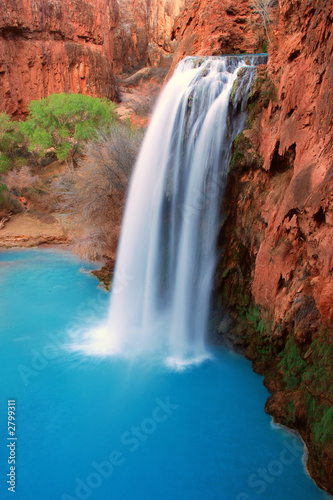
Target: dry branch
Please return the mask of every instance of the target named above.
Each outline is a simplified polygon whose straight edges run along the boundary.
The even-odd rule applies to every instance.
[[[13,213],[9,213],[8,216],[4,217],[0,220],[0,230],[4,227],[5,223],[9,221],[12,214]]]

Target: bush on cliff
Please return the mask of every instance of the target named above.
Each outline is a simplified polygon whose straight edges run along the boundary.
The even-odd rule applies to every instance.
[[[0,175],[7,173],[10,168],[12,164],[13,158],[18,148],[19,143],[23,140],[23,136],[20,132],[18,122],[13,121],[7,113],[3,112],[0,115]]]
[[[59,161],[66,161],[71,169],[75,164],[77,156],[81,152],[84,143],[96,137],[97,129],[105,129],[116,119],[115,106],[112,102],[79,94],[53,94],[44,99],[32,101],[29,106],[30,112],[26,121],[20,124],[20,128],[29,140],[29,151],[37,151],[42,157],[48,150],[54,150]]]

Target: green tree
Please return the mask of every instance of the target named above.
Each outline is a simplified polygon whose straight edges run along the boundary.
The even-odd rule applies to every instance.
[[[0,113],[0,175],[6,173],[10,169],[11,159],[17,148],[19,143],[23,140],[22,134],[20,133],[19,126],[18,122],[14,122],[8,114],[4,112]]]
[[[116,119],[115,106],[112,102],[79,94],[54,94],[38,101],[32,101],[29,106],[29,114],[27,120],[21,123],[21,129],[30,142],[29,151],[37,150],[42,157],[49,148],[54,150],[59,161],[67,161],[69,168],[73,166],[77,155],[81,150],[83,144],[96,136],[97,130],[105,128]]]

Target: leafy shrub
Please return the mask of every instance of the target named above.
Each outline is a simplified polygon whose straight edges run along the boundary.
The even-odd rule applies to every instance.
[[[286,343],[285,348],[280,355],[282,359],[279,364],[278,367],[282,369],[284,374],[284,379],[287,384],[289,388],[295,388],[300,381],[300,377],[304,370],[306,366],[306,362],[302,358],[300,349],[293,338],[290,338]]]
[[[66,94],[62,93],[51,95],[38,101],[32,101],[29,106],[29,115],[26,121],[21,123],[21,129],[30,141],[29,151],[37,150],[42,157],[50,148],[54,150],[59,161],[67,160],[72,166],[84,143],[96,137],[97,129],[105,128],[116,119],[115,105],[103,99],[95,98],[80,94]]]
[[[7,173],[10,168],[10,159],[5,154],[1,153],[0,154],[0,174],[4,174]]]
[[[1,206],[5,203],[6,199],[6,194],[7,196],[8,189],[6,185],[2,183],[0,183],[0,206]]]
[[[314,426],[314,433],[315,439],[321,443],[333,442],[333,406],[325,411],[320,421],[316,422]]]
[[[6,174],[10,168],[12,159],[18,147],[18,144],[24,139],[19,129],[19,123],[12,121],[11,117],[6,113],[2,112],[0,115],[0,174]]]

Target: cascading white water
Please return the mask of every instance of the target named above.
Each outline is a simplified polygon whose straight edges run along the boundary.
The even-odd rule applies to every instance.
[[[240,108],[244,109],[253,74],[253,64],[260,62],[260,56],[242,57],[229,56],[200,58],[190,57],[181,62],[160,97],[144,140],[132,177],[123,223],[111,296],[106,338],[103,352],[139,353],[150,351],[162,354],[176,363],[181,363],[200,359],[206,355],[205,340],[212,279],[216,258],[215,254],[217,233],[219,228],[219,214],[228,166],[230,148],[233,138],[244,126],[245,115]],[[230,94],[241,67],[246,67],[234,97],[230,105]]]

